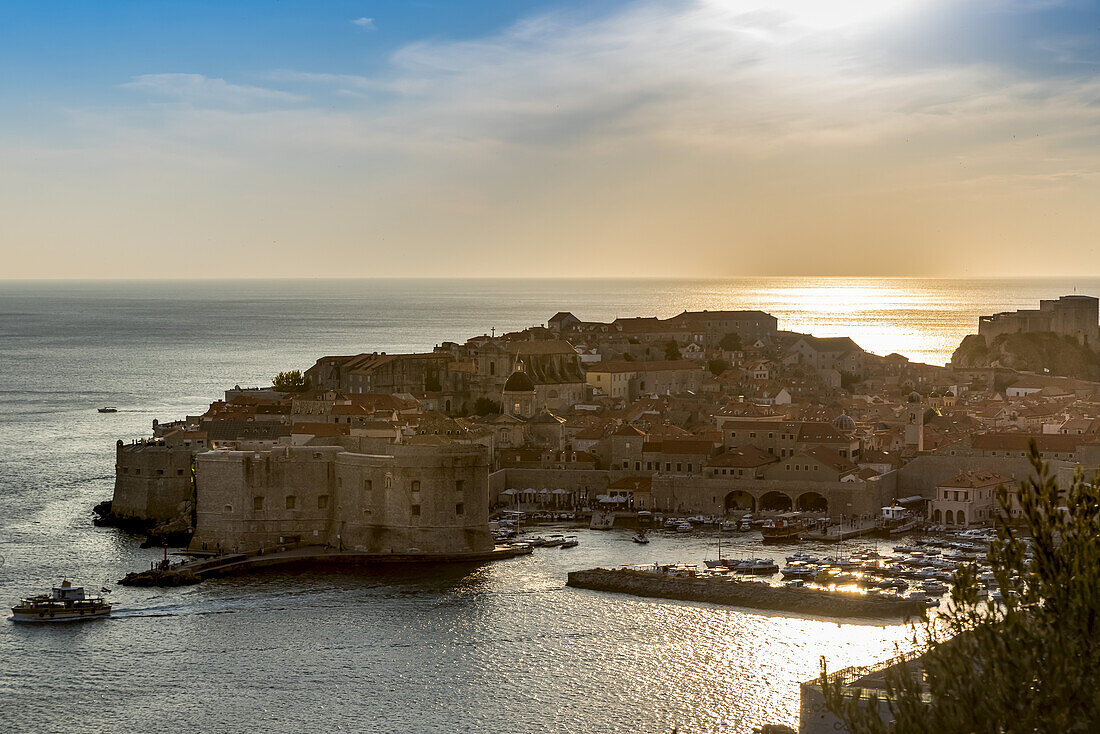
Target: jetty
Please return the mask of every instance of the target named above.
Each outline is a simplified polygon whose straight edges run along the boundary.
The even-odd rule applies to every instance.
[[[255,551],[216,555],[173,564],[160,564],[149,570],[129,573],[117,582],[122,585],[170,587],[197,583],[205,579],[224,576],[246,574],[257,570],[290,565],[348,567],[411,564],[436,564],[481,563],[515,557],[521,552],[509,546],[498,546],[489,551],[458,554],[381,554],[308,545],[269,551]]]
[[[831,591],[821,589],[776,587],[763,584],[724,579],[673,576],[662,573],[632,569],[596,569],[569,572],[567,586],[584,589],[626,594],[643,597],[712,603],[761,610],[793,613],[803,616],[845,618],[857,617],[902,619],[919,617],[924,608],[919,602],[898,598],[887,598],[856,593]]]

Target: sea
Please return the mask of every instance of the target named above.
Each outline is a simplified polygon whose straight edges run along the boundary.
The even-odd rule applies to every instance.
[[[0,281],[0,600],[4,605],[68,579],[97,591],[106,587],[116,610],[111,619],[61,626],[19,625],[0,618],[0,731],[297,732],[748,732],[765,722],[798,726],[799,683],[817,676],[823,658],[831,669],[876,663],[908,643],[914,631],[894,623],[812,619],[716,606],[618,596],[565,587],[568,570],[629,563],[700,562],[717,554],[714,532],[655,533],[649,546],[632,544],[629,530],[579,531],[581,545],[488,564],[337,573],[275,571],[175,589],[132,589],[115,583],[128,571],[147,568],[163,551],[139,548],[141,538],[92,524],[92,506],[112,495],[114,442],[149,435],[152,422],[196,414],[234,385],[263,385],[281,370],[307,368],[321,355],[428,350],[440,343],[540,324],[562,309],[588,321],[645,315],[668,317],[685,310],[758,308],[776,315],[781,329],[851,337],[868,351],[942,365],[982,314],[1037,306],[1038,300],[1073,293],[1100,294],[1100,279],[954,280],[797,278],[703,280],[392,280]],[[726,542],[726,555],[784,555],[744,537]],[[119,407],[115,415],[96,412],[104,404]]]

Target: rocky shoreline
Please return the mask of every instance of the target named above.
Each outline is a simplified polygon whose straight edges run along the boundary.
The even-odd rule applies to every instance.
[[[786,612],[812,617],[857,617],[903,619],[919,617],[923,610],[923,605],[910,600],[881,598],[859,594],[804,588],[773,587],[755,583],[673,576],[629,569],[597,569],[569,572],[567,586],[592,590],[627,594],[644,597],[712,603],[760,610]]]

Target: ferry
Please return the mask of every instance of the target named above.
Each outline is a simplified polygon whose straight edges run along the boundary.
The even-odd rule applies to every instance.
[[[101,597],[85,595],[83,587],[73,586],[66,580],[58,587],[54,587],[51,594],[44,594],[22,599],[12,609],[12,622],[53,622],[76,621],[106,617],[110,615],[112,606]]]

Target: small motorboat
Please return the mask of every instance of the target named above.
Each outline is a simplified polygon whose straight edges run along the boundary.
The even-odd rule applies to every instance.
[[[648,544],[650,541],[644,532],[640,532],[631,537],[633,542],[639,544]]]
[[[101,597],[85,595],[83,587],[73,586],[66,580],[58,587],[54,587],[51,594],[44,594],[21,599],[19,603],[12,607],[12,622],[54,622],[77,621],[106,617],[110,615],[112,606]]]
[[[562,548],[570,548],[575,547],[580,544],[577,536],[566,536],[564,540],[560,546]]]
[[[684,522],[680,523],[676,525],[676,531],[680,533],[685,533],[692,532],[694,529],[690,522]]]
[[[105,406],[98,408],[98,413],[117,413],[118,409],[113,406]]]
[[[738,564],[734,570],[738,573],[757,575],[771,575],[779,572],[779,567],[772,559],[766,558],[751,558]]]

